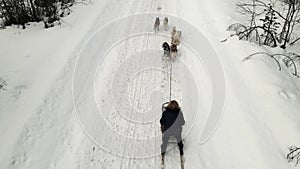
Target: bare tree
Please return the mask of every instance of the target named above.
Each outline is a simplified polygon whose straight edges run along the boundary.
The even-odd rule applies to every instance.
[[[295,27],[299,22],[296,22],[299,20],[300,14],[299,16],[300,5],[300,1],[298,0],[281,0],[285,7],[287,7],[288,8],[284,10],[285,14],[286,12],[284,25],[281,32],[280,41],[283,41],[284,42],[282,46],[280,47],[285,48],[286,48],[286,44],[291,41],[291,36],[293,32]]]
[[[237,11],[246,18],[246,23],[233,24],[229,26],[228,30],[236,33],[232,35],[237,35],[241,39],[247,40],[261,44],[270,46],[275,47],[280,43],[282,48],[285,48],[288,43],[292,45],[296,43],[299,39],[298,37],[292,38],[296,27],[300,24],[300,0],[282,0],[278,1],[272,0],[242,0],[237,3]]]
[[[289,149],[290,152],[287,154],[287,158],[288,162],[292,162],[294,161],[296,166],[297,164],[298,166],[300,159],[300,148],[295,146],[291,146]]]

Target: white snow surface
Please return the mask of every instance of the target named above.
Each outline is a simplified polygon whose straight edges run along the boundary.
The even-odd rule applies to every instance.
[[[160,0],[107,0],[95,1],[87,4],[79,3],[72,7],[72,14],[64,18],[62,24],[45,30],[42,23],[31,23],[24,31],[14,26],[0,31],[0,77],[7,82],[6,91],[0,89],[0,169],[88,169],[101,168],[105,169],[124,168],[132,169],[139,168],[160,168],[160,138],[148,144],[133,139],[138,138],[160,137],[159,122],[161,104],[168,100],[168,78],[169,64],[156,53],[142,53],[146,50],[161,50],[161,44],[169,38],[152,33],[133,36],[123,40],[111,47],[98,65],[97,72],[94,76],[94,90],[97,107],[102,113],[96,118],[88,114],[82,117],[77,113],[73,100],[73,79],[77,61],[86,43],[99,28],[113,21],[126,16],[148,12],[171,15],[185,20],[194,26],[206,36],[218,55],[224,71],[226,85],[226,100],[223,115],[218,127],[209,140],[204,143],[199,143],[199,137],[204,127],[211,103],[212,91],[209,77],[203,64],[197,60],[195,54],[185,44],[181,45],[179,58],[173,62],[173,97],[181,103],[186,122],[184,133],[185,169],[280,169],[295,168],[294,164],[286,161],[289,146],[299,144],[300,114],[300,79],[292,76],[289,69],[279,71],[272,59],[260,56],[242,63],[243,58],[257,51],[271,51],[271,49],[258,46],[233,37],[224,43],[219,42],[230,35],[225,29],[232,23],[239,22],[241,18],[235,12],[235,0],[178,0],[174,1]],[[179,153],[175,147],[166,153],[166,168],[174,169],[180,168]],[[159,65],[163,70],[147,69],[128,79],[139,67],[146,67],[150,64]],[[142,113],[136,116],[121,99],[127,96],[131,106]],[[115,151],[110,151],[97,144],[97,138],[105,140],[104,147],[113,147]],[[131,21],[126,29],[145,26],[144,24]],[[82,98],[82,104],[89,108],[90,99]],[[132,123],[129,119],[141,118],[143,123]],[[113,34],[107,31],[107,44],[113,38]],[[107,125],[118,134],[112,134],[103,127]],[[113,107],[118,106],[126,114],[119,114]],[[151,157],[139,158],[127,158],[138,154]],[[199,105],[196,119],[190,112],[194,110]],[[193,91],[191,79],[195,81],[198,91]],[[137,57],[127,64],[121,66],[127,59]],[[191,96],[196,93],[198,98],[187,97],[185,91]],[[109,92],[116,92],[116,98],[111,98]],[[128,86],[122,85],[125,80],[131,80]],[[170,25],[180,27],[178,23],[170,21]],[[86,121],[85,126],[79,121],[78,117]],[[121,76],[116,80],[114,75],[121,72]],[[83,83],[82,92],[88,92]],[[149,18],[147,22],[152,23],[155,18]],[[90,54],[95,53],[96,49],[91,48]],[[91,130],[92,135],[87,134],[86,130]],[[104,123],[100,123],[98,118],[102,118]],[[183,32],[183,40],[187,32]],[[149,117],[154,121],[147,121]],[[116,150],[123,150],[119,154]]]

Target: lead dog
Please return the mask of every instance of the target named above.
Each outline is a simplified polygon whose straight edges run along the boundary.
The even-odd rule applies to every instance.
[[[161,20],[157,17],[154,24],[154,30],[156,34],[158,30],[159,32],[160,21]]]
[[[168,17],[165,17],[163,22],[163,26],[166,32],[168,29]]]

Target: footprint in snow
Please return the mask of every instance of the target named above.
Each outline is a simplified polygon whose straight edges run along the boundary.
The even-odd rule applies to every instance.
[[[283,89],[279,91],[279,95],[285,99],[290,100],[296,100],[296,95]]]

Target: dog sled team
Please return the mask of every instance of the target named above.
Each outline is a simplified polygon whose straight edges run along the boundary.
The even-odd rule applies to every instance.
[[[163,43],[162,47],[164,51],[164,56],[172,58],[174,60],[177,55],[178,49],[179,44],[180,46],[180,39],[182,35],[182,33],[181,31],[177,31],[176,26],[173,26],[171,32],[171,41],[170,45],[166,42]],[[155,19],[154,28],[155,33],[157,33],[159,31],[160,25],[160,20],[158,17]],[[165,17],[163,21],[163,29],[166,31],[168,31],[169,28],[168,23],[169,22],[168,17]]]

